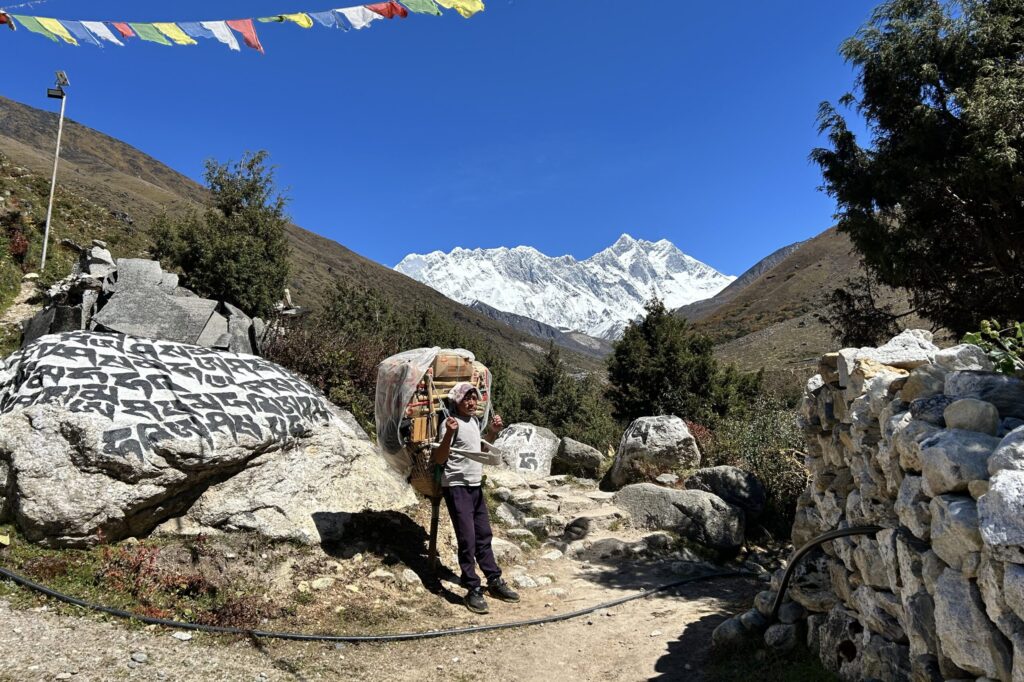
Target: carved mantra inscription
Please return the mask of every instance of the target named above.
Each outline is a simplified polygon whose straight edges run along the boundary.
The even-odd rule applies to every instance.
[[[39,404],[57,404],[72,412],[102,415],[112,422],[102,436],[104,454],[143,459],[162,440],[199,438],[213,448],[218,433],[236,442],[247,436],[258,442],[281,441],[306,433],[314,424],[328,423],[335,418],[322,397],[304,382],[286,370],[261,358],[177,343],[93,332],[72,332],[44,337],[7,359],[0,371],[0,414]]]

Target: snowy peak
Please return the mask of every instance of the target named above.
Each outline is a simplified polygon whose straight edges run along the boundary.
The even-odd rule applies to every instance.
[[[499,310],[527,317],[561,329],[570,329],[607,339],[618,338],[628,322],[642,315],[644,305],[653,295],[661,298],[669,309],[711,297],[734,279],[687,255],[666,239],[655,242],[635,239],[625,232],[609,247],[582,261],[570,255],[550,257],[529,246],[474,249],[455,248],[449,253],[409,254],[394,268],[464,304],[479,301]]]

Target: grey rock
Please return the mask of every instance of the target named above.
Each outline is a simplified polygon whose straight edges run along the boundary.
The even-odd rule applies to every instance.
[[[908,474],[903,478],[895,504],[895,508],[900,522],[919,539],[926,540],[930,538],[931,516],[928,497],[922,491],[922,477]]]
[[[317,392],[272,362],[168,342],[86,332],[72,332],[40,339],[0,363],[0,458],[9,464],[13,482],[8,495],[16,524],[29,540],[52,546],[82,547],[148,533],[163,522],[188,512],[188,516],[171,522],[173,532],[251,530],[275,538],[312,543],[321,541],[320,529],[344,522],[344,514],[368,508],[391,509],[415,502],[406,483],[389,472],[374,447],[335,417],[332,406]]]
[[[525,516],[519,509],[507,503],[503,502],[495,509],[495,515],[496,519],[507,526],[514,528],[521,526],[524,520]]]
[[[939,432],[920,443],[922,470],[926,492],[935,495],[951,492],[966,492],[971,480],[985,480],[988,476],[988,459],[1000,441],[994,437],[973,431],[952,429]]]
[[[623,435],[611,468],[605,478],[606,485],[613,490],[630,483],[648,480],[656,474],[697,467],[700,463],[701,457],[696,441],[682,419],[674,416],[640,417],[633,421]]]
[[[934,363],[948,372],[963,370],[978,370],[989,371],[993,369],[993,363],[982,349],[970,344],[961,344],[938,351],[935,355]]]
[[[988,460],[988,473],[993,475],[1002,470],[1024,470],[1024,427],[1019,427],[1008,433],[1001,439]]]
[[[930,362],[939,349],[932,343],[932,334],[925,330],[905,330],[882,346],[877,348],[843,349],[839,351],[837,367],[840,386],[847,386],[856,361],[870,359],[891,367],[910,370]]]
[[[995,436],[1000,426],[999,412],[993,404],[973,398],[964,398],[953,402],[944,410],[944,417],[947,428],[978,432]]]
[[[862,634],[864,629],[857,619],[854,613],[840,606],[836,606],[829,611],[818,631],[818,656],[827,669],[835,673],[843,680],[862,680],[861,669],[862,657],[861,650]]]
[[[807,613],[806,609],[801,605],[796,602],[786,602],[780,608],[778,614],[779,622],[786,624],[793,624],[802,620],[806,617]]]
[[[768,621],[766,617],[759,612],[756,608],[752,608],[738,617],[744,628],[749,632],[760,634],[768,627]]]
[[[992,677],[1004,680],[1010,679],[1012,651],[1008,642],[988,618],[977,586],[954,570],[947,568],[937,580],[935,596],[936,628],[942,651],[960,668],[975,675]]]
[[[934,551],[947,565],[956,570],[962,570],[968,554],[972,552],[981,552],[982,544],[976,503],[972,498],[953,495],[941,495],[930,500],[930,508],[932,521],[931,530],[931,544]]]
[[[781,652],[789,651],[795,648],[800,640],[798,626],[794,624],[777,623],[768,627],[764,634],[764,639],[765,643],[770,649]]]
[[[741,547],[744,537],[744,520],[742,512],[711,493],[695,490],[675,490],[648,483],[628,485],[617,492],[614,499],[615,505],[629,512],[635,525],[649,529],[670,530],[711,548],[725,552],[735,552]]]
[[[917,399],[911,402],[909,408],[913,419],[926,422],[938,427],[945,427],[944,412],[947,407],[954,402],[954,398],[944,395],[936,395],[930,397]]]
[[[1024,419],[1020,419],[1012,417],[1005,417],[1001,421],[999,437],[1003,437],[1015,430],[1024,426]]]
[[[1021,547],[1024,543],[1024,515],[1020,514],[1024,506],[1024,471],[1010,470],[1003,470],[998,472],[990,479],[988,492],[978,500],[978,517],[983,541],[999,558],[1024,564],[1024,552]]]
[[[1002,373],[967,370],[954,372],[947,375],[945,391],[946,395],[957,399],[964,398],[976,398],[993,404],[998,410],[1001,417],[1024,418],[1024,380]]]
[[[777,593],[770,590],[764,590],[755,595],[754,608],[763,616],[767,618],[771,616],[772,608]]]
[[[697,470],[688,476],[684,484],[687,489],[702,490],[716,495],[728,503],[743,510],[749,523],[758,519],[763,512],[767,499],[767,493],[762,483],[755,475],[733,466],[719,466]]]
[[[926,398],[944,393],[945,376],[948,371],[934,365],[924,365],[911,371],[900,391],[900,397],[903,402],[909,403],[921,398]]]
[[[145,259],[127,258],[119,258],[117,262],[117,274],[113,290],[117,292],[134,291],[145,288],[154,288],[159,286],[163,278],[163,273],[159,262]]]
[[[566,437],[561,440],[555,457],[553,461],[551,470],[553,474],[569,474],[580,477],[594,479],[598,478],[604,461],[602,454],[594,448],[578,441]]]
[[[893,434],[893,446],[899,455],[899,464],[907,472],[920,472],[922,468],[920,448],[920,443],[938,433],[940,429],[934,425],[924,421],[913,419],[897,427]]]
[[[897,618],[902,607],[897,597],[893,594],[885,590],[875,590],[863,584],[853,592],[852,600],[860,616],[860,620],[872,631],[883,636],[892,641],[901,642],[907,642],[906,635]]]
[[[93,318],[99,331],[111,331],[134,336],[195,344],[199,341],[216,310],[217,302],[208,299],[172,297],[155,288],[122,290],[114,294]]]
[[[560,439],[548,429],[527,423],[518,423],[505,428],[496,440],[494,445],[504,452],[504,466],[529,479],[542,478],[551,474],[552,463],[558,451]]]
[[[679,476],[669,473],[665,473],[659,475],[654,479],[656,483],[665,486],[669,487],[673,487],[679,480]]]
[[[911,673],[910,652],[907,646],[895,643],[877,635],[865,636],[862,648],[861,667],[863,678],[870,680],[905,680],[910,679]]]
[[[715,648],[728,648],[733,647],[745,640],[747,635],[747,631],[739,619],[734,617],[726,620],[716,627],[712,633],[712,643]]]
[[[883,589],[889,589],[890,585],[886,566],[884,561],[880,561],[880,552],[879,543],[871,537],[861,536],[857,541],[852,553],[853,561],[864,583],[872,587]]]
[[[1003,567],[1002,597],[1007,605],[1020,620],[1024,621],[1024,566],[1007,562]]]

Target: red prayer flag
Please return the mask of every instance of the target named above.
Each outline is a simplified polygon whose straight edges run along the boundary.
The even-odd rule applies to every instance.
[[[135,34],[128,24],[123,22],[110,22],[111,25],[120,33],[123,38],[130,38],[135,37]]]
[[[257,50],[264,55],[264,50],[257,36],[255,28],[252,19],[243,19],[241,20],[229,20],[226,22],[228,26],[241,34],[246,45]]]
[[[396,16],[403,18],[408,17],[408,12],[405,7],[401,6],[394,0],[389,0],[388,2],[365,5],[364,7],[390,20]]]

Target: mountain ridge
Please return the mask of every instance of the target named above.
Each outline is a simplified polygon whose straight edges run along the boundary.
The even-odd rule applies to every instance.
[[[530,246],[498,247],[489,249],[456,247],[447,253],[436,250],[426,254],[409,253],[394,269],[438,290],[453,299],[466,304],[479,301],[494,309],[528,318],[561,330],[574,330],[604,340],[616,339],[626,325],[643,314],[644,304],[653,296],[658,296],[671,308],[713,295],[735,279],[684,253],[666,239],[656,241],[638,240],[624,232],[613,244],[581,261],[570,255],[549,256]]]

